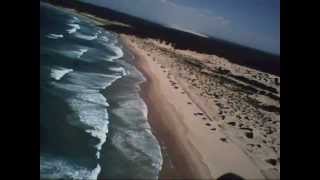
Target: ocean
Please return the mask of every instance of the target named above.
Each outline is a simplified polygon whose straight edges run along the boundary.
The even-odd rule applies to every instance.
[[[152,133],[151,128],[147,120],[147,106],[139,94],[139,85],[146,80],[134,65],[134,56],[121,44],[118,35],[97,26],[89,19],[68,11],[60,9],[45,3],[40,3],[40,175],[41,179],[111,179],[115,178],[128,179],[158,179],[163,160],[159,143]]]

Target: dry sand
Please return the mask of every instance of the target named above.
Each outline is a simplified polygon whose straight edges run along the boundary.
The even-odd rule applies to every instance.
[[[136,62],[139,69],[144,73],[148,81],[143,93],[149,108],[149,118],[154,128],[161,128],[167,144],[172,149],[169,153],[173,154],[174,164],[182,171],[186,172],[186,178],[207,179],[217,178],[223,174],[231,172],[239,175],[247,179],[278,179],[280,172],[280,144],[279,140],[280,116],[276,109],[281,107],[277,98],[280,98],[280,78],[272,75],[229,63],[227,60],[211,55],[200,54],[188,51],[175,50],[168,46],[152,40],[147,40],[127,35],[121,35],[122,39],[137,57]],[[247,93],[252,86],[258,93]],[[243,88],[245,92],[235,88]],[[274,94],[270,93],[266,90],[274,91]],[[254,80],[255,84],[251,85]]]

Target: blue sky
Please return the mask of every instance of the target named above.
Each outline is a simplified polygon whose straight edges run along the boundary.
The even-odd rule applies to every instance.
[[[103,6],[153,21],[173,27],[186,30],[209,35],[214,37],[223,39],[247,46],[276,54],[280,54],[280,0],[81,0],[98,5]]]

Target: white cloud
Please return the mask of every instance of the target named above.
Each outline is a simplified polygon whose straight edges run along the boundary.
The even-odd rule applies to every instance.
[[[172,1],[174,0],[160,0],[161,3],[163,3],[173,6],[179,6],[177,4]]]
[[[212,18],[216,21],[223,25],[229,25],[230,23],[230,21],[224,17],[220,16],[213,16]]]

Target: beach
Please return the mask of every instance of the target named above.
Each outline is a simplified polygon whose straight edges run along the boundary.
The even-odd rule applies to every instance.
[[[134,93],[134,97],[139,99],[139,104],[146,104],[146,111],[142,107],[135,107],[127,103],[119,103],[130,98],[124,98],[124,94],[131,95],[125,91],[135,89],[123,78],[104,90],[104,95],[108,95],[111,107],[108,107],[110,115],[111,132],[101,152],[106,155],[101,157],[102,170],[99,177],[132,178],[137,174],[134,168],[142,168],[138,166],[139,162],[131,159],[130,151],[135,151],[136,155],[145,155],[159,165],[162,164],[159,179],[216,179],[231,172],[246,179],[280,179],[280,79],[278,75],[234,63],[226,58],[211,54],[201,53],[185,49],[177,49],[165,41],[134,35],[130,25],[99,17],[72,9],[63,9],[69,13],[90,19],[96,25],[119,36],[124,48],[133,54],[133,65],[143,74],[145,81],[140,84],[139,94],[142,98],[144,103]],[[144,144],[144,139],[136,135],[141,133],[153,143],[154,151],[147,152],[151,149],[140,147],[139,144]],[[139,117],[130,119],[134,116],[126,116],[122,118],[121,115],[128,115],[123,110],[129,112],[133,109],[139,111]],[[144,166],[151,169],[146,171],[156,177],[157,171],[152,170],[153,163]],[[135,129],[141,122],[134,124],[134,119],[142,119],[143,129]],[[120,144],[125,141],[132,149],[122,152],[127,146]],[[129,158],[128,162],[120,162],[119,158]],[[143,174],[138,174],[138,178],[148,178]],[[159,154],[158,141],[161,147],[161,154]],[[149,134],[149,128],[156,139]],[[144,120],[144,112],[147,112],[147,116]],[[133,128],[136,134],[130,134]],[[129,161],[134,163],[127,167]],[[147,162],[142,157],[141,162]],[[120,86],[122,91],[117,90]]]
[[[269,155],[268,153],[258,156],[252,156],[252,153],[243,149],[243,142],[236,142],[236,138],[225,132],[227,126],[218,120],[219,107],[210,106],[196,95],[196,90],[191,90],[186,83],[176,78],[179,71],[166,67],[163,58],[168,59],[169,54],[155,53],[160,46],[149,46],[150,49],[144,47],[144,43],[148,41],[125,35],[121,35],[121,38],[129,48],[133,51],[136,56],[136,64],[139,70],[147,77],[147,81],[143,86],[142,96],[148,105],[149,113],[148,119],[152,119],[151,125],[155,129],[161,129],[159,133],[166,143],[169,152],[172,156],[175,165],[179,171],[185,173],[183,178],[208,179],[217,178],[224,174],[232,172],[241,176],[247,179],[254,179],[279,178],[277,172],[267,166],[267,164],[258,164],[261,158],[265,158]],[[236,133],[236,131],[228,129],[232,133]],[[227,118],[232,118],[227,115]]]

